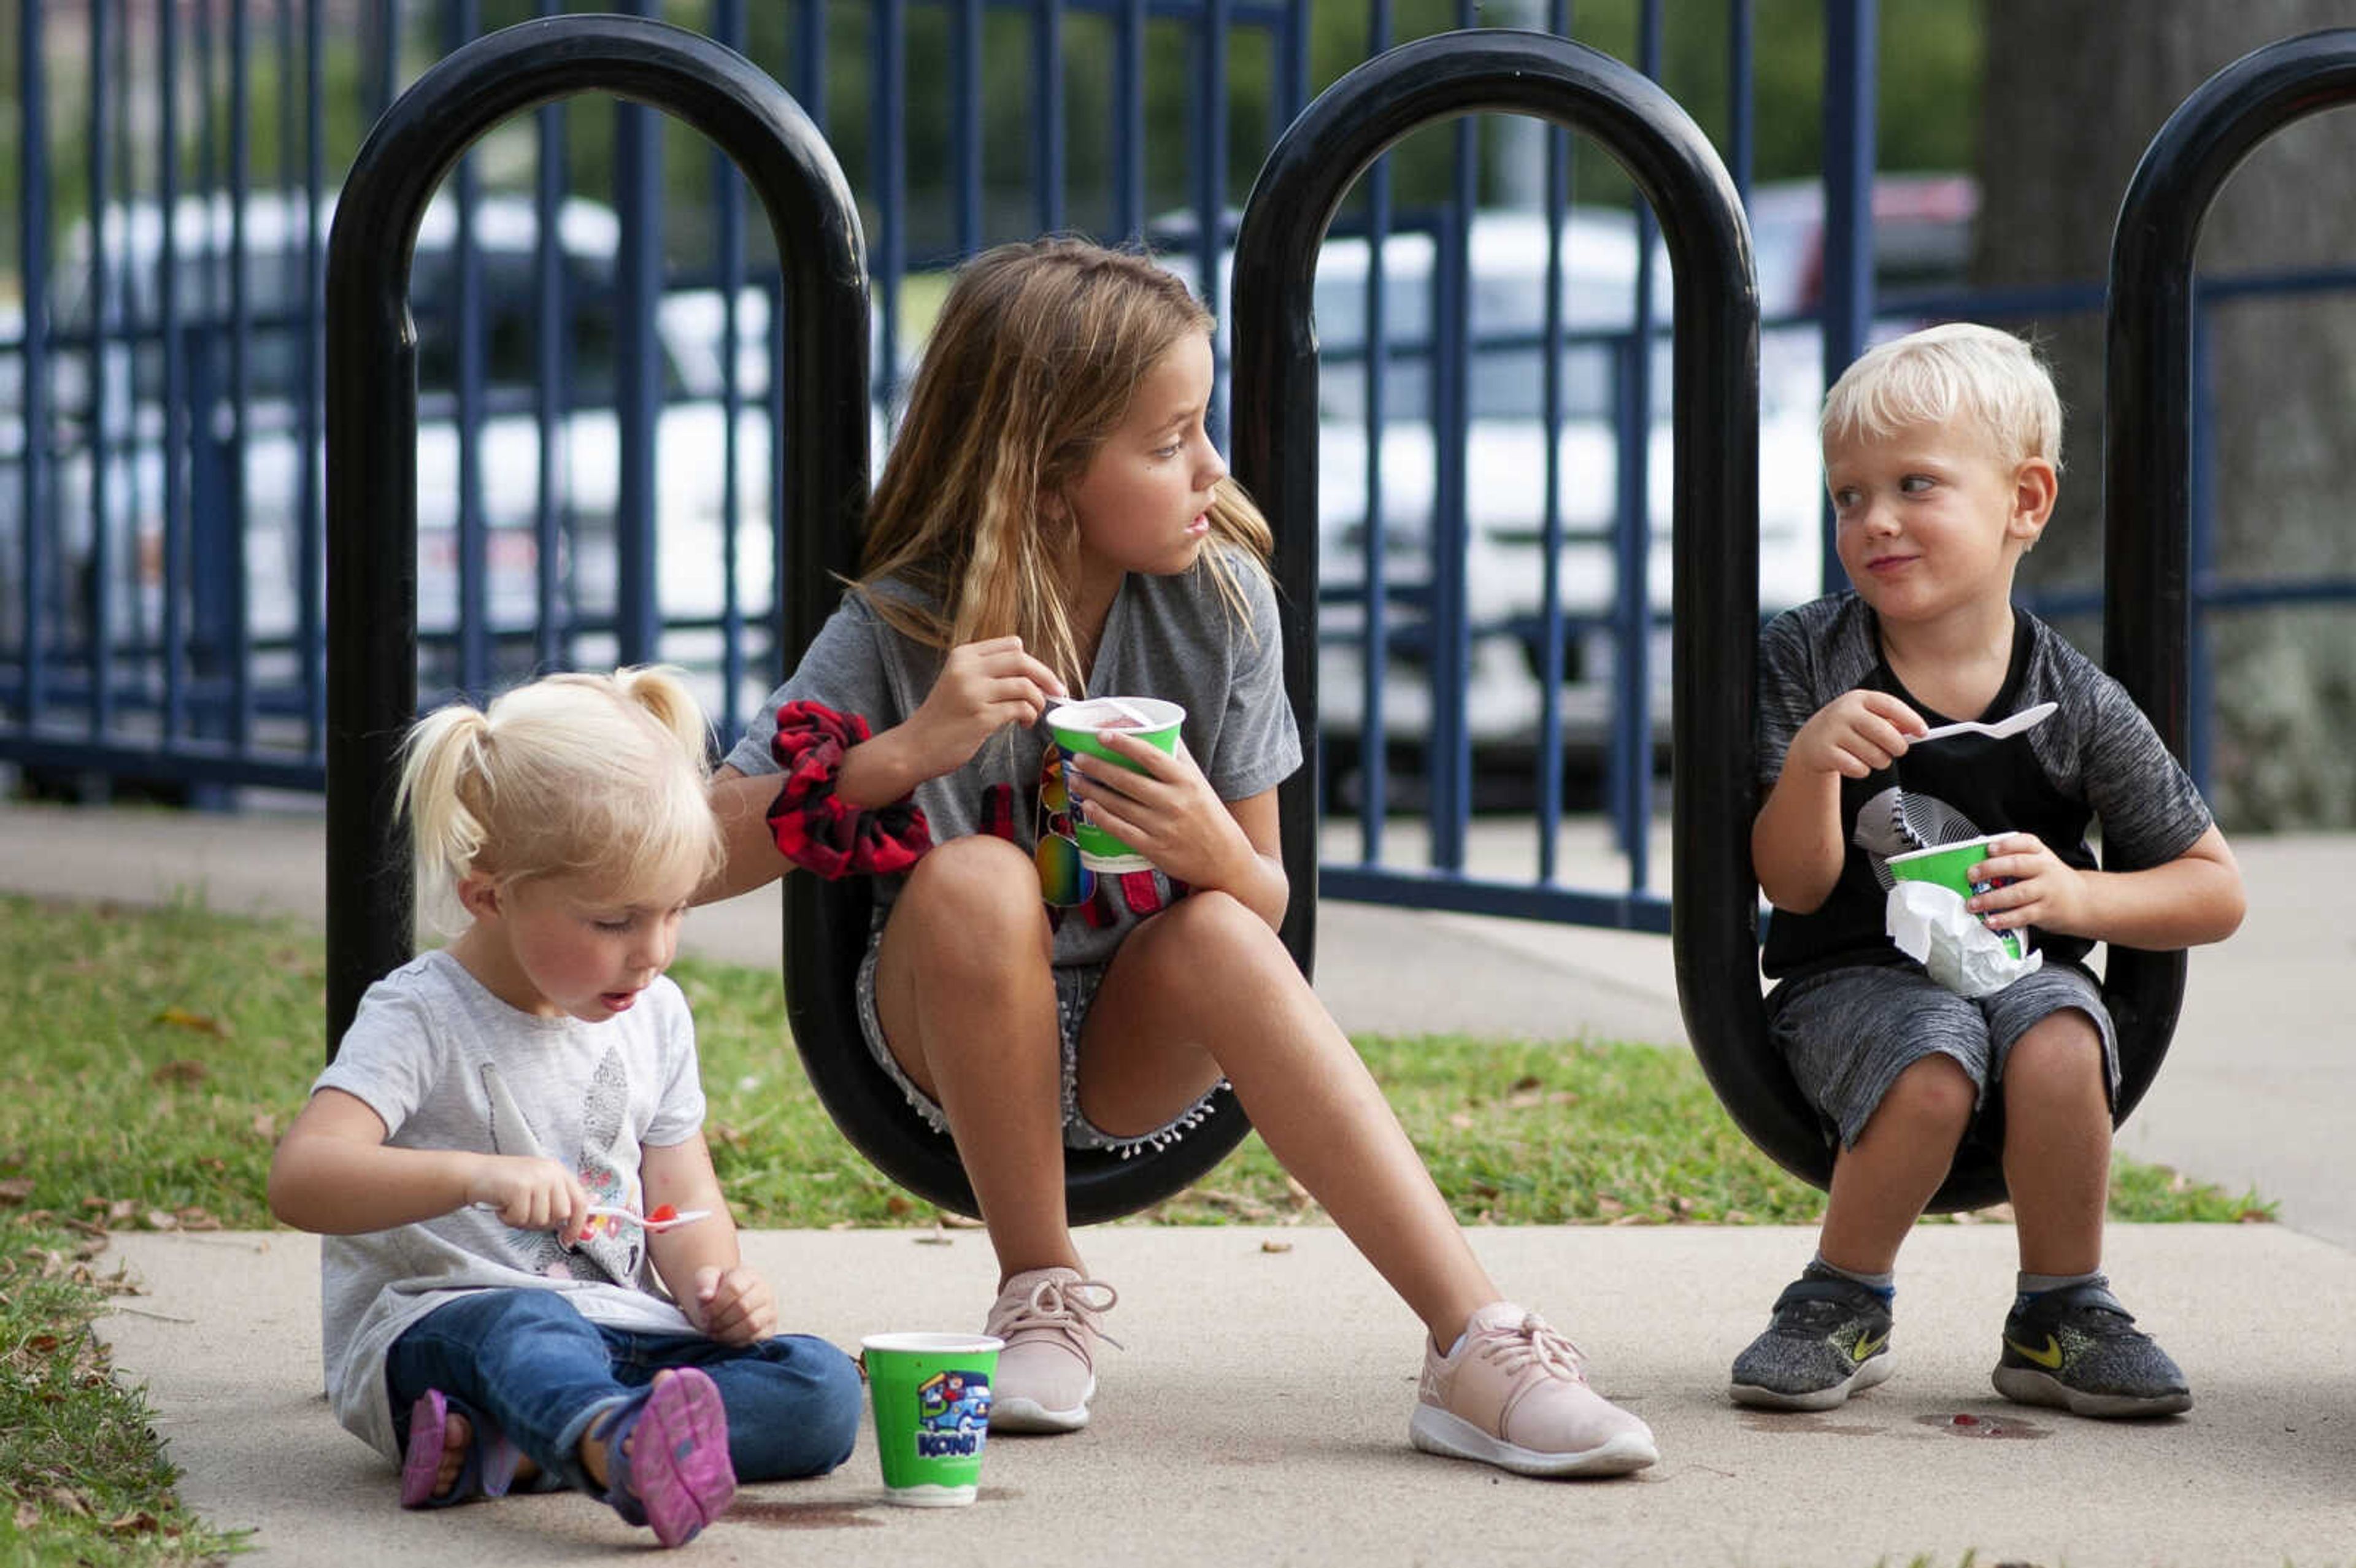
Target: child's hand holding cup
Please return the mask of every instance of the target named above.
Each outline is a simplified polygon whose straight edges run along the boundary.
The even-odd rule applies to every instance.
[[[1963,901],[2006,883],[1986,879],[1976,868],[1991,855],[1993,846],[2007,836],[2001,833],[1945,844],[1888,858],[1886,864],[1894,880],[1929,882],[1946,888]],[[2026,954],[2024,933],[2015,928],[1991,931],[2009,957],[2019,960]],[[1986,917],[1975,917],[1986,927]]]
[[[1174,753],[1185,713],[1179,704],[1151,698],[1104,698],[1063,704],[1051,709],[1045,720],[1064,756],[1063,766],[1069,770],[1076,756],[1087,756],[1135,773],[1142,771],[1136,763],[1103,743],[1100,731],[1124,731],[1164,752]],[[1150,859],[1110,833],[1087,820],[1085,808],[1075,795],[1073,816],[1074,833],[1083,865],[1093,870],[1120,873],[1152,869]]]

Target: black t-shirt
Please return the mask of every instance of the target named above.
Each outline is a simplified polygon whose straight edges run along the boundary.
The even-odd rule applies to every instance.
[[[1875,613],[1851,591],[1788,610],[1764,628],[1760,645],[1760,800],[1774,786],[1795,733],[1819,709],[1848,690],[1863,687],[1896,695],[1934,726],[1962,719],[1996,719],[2051,699],[2059,711],[2023,733],[1999,740],[1966,733],[1913,748],[1891,767],[1842,784],[1840,810],[1847,853],[1839,879],[1821,907],[1807,914],[1777,910],[1769,922],[1762,967],[1770,979],[1856,964],[1912,964],[1884,933],[1888,855],[2002,831],[2033,833],[2067,863],[2085,869],[2098,867],[2086,833],[2099,819],[2105,861],[2111,869],[2142,869],[2178,858],[2207,830],[2212,818],[2196,788],[2125,689],[2044,624],[2016,606],[2014,647],[2003,686],[1986,714],[1945,715],[1906,691],[1882,656]],[[2076,962],[2094,945],[2085,938],[2052,935],[2032,927],[2035,946],[2051,962]]]

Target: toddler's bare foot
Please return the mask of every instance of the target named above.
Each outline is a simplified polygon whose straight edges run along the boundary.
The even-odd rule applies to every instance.
[[[431,1495],[436,1499],[446,1497],[455,1487],[462,1472],[473,1437],[473,1425],[465,1415],[452,1408],[445,1415],[443,1448]]]
[[[440,1507],[478,1497],[501,1497],[510,1488],[523,1456],[491,1426],[440,1390],[429,1390],[412,1404],[402,1476],[401,1504],[406,1508]]]

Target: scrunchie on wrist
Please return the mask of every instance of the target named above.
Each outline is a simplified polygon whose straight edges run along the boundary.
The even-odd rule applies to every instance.
[[[907,798],[869,810],[843,803],[835,794],[844,753],[871,736],[868,725],[860,715],[840,713],[816,702],[799,701],[781,705],[771,749],[785,775],[783,787],[766,816],[779,851],[797,864],[831,880],[851,874],[881,875],[905,871],[932,846],[929,827],[922,811]]]

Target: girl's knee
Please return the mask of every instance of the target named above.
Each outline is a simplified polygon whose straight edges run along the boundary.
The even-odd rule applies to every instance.
[[[752,1480],[785,1479],[829,1473],[849,1457],[856,1442],[864,1394],[857,1366],[836,1347],[814,1337],[795,1335],[772,1338],[755,1350],[766,1370],[758,1400],[730,1410],[731,1458],[741,1478]]]
[[[410,1329],[408,1334],[479,1344],[496,1338],[530,1336],[596,1337],[595,1328],[560,1291],[533,1288],[506,1288],[471,1292],[436,1309]]]
[[[1026,923],[1037,931],[1043,948],[1049,936],[1035,865],[1018,847],[987,834],[969,835],[935,847],[915,863],[894,905],[894,923],[912,923],[929,929],[964,936],[977,928],[1011,933],[1023,931]]]
[[[1161,925],[1156,947],[1182,964],[1188,975],[1197,976],[1215,961],[1221,974],[1237,975],[1262,965],[1295,967],[1280,936],[1256,912],[1230,894],[1216,891],[1202,891],[1190,893],[1140,931]]]

